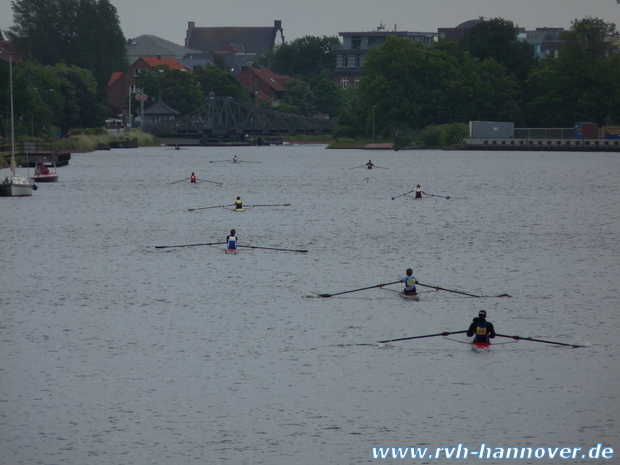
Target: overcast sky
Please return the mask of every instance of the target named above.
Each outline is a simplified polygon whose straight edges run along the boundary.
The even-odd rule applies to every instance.
[[[110,0],[117,9],[123,31],[127,38],[150,33],[183,46],[188,22],[193,20],[197,27],[243,26],[270,27],[276,19],[281,20],[286,41],[290,41],[307,35],[320,36],[337,36],[339,32],[375,31],[381,22],[388,30],[395,30],[418,32],[436,32],[438,27],[454,27],[463,22],[480,17],[491,18],[501,17],[529,30],[539,27],[563,27],[568,29],[572,20],[584,18],[588,16],[600,18],[618,25],[620,21],[620,4],[615,0]],[[11,0],[0,0],[0,28],[4,31],[12,25]]]

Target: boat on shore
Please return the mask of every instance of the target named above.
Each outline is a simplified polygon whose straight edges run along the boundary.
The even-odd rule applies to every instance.
[[[44,160],[39,162],[38,162],[35,168],[35,173],[33,177],[35,182],[58,182],[58,175],[56,166],[55,162],[51,161]]]

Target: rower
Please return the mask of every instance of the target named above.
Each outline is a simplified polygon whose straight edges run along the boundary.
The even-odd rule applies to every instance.
[[[236,155],[234,155],[233,160],[232,162],[235,163],[239,162],[238,161],[238,159]]]
[[[236,252],[236,246],[237,240],[236,233],[235,229],[231,229],[229,234],[226,238],[227,246],[228,250],[235,250]]]
[[[474,336],[474,342],[479,342],[490,343],[490,338],[495,338],[496,334],[492,323],[486,320],[487,314],[486,310],[480,310],[478,317],[473,319],[473,321],[467,331],[467,337],[471,337]]]
[[[369,162],[365,165],[368,169],[372,169],[374,166],[374,165],[371,161],[370,159]]]
[[[421,190],[420,184],[418,184],[415,190],[415,198],[422,198],[422,194],[427,195],[424,191]]]
[[[190,182],[192,183],[196,183],[196,177],[194,173],[195,172],[192,172],[190,178]]]
[[[243,208],[242,201],[239,196],[238,196],[236,200],[234,205],[236,210],[242,210]]]
[[[409,267],[406,271],[406,276],[399,281],[405,283],[405,288],[403,291],[403,295],[418,295],[415,284],[419,283],[413,274],[413,270]]]

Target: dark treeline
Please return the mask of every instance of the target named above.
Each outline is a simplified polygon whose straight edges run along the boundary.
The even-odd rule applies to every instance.
[[[589,121],[604,125],[620,124],[620,55],[616,25],[596,18],[576,19],[562,37],[564,41],[558,55],[536,60],[532,45],[518,39],[518,30],[510,21],[497,18],[479,21],[461,41],[440,40],[429,47],[405,38],[389,37],[384,45],[369,50],[364,63],[364,75],[358,88],[343,89],[331,79],[336,63],[332,46],[339,44],[338,37],[303,37],[276,47],[257,60],[257,64],[294,78],[285,85],[287,92],[277,108],[281,111],[310,116],[320,114],[339,119],[335,136],[367,137],[373,133],[385,137],[416,132],[425,127],[465,123],[471,120],[511,121],[522,127],[572,127],[577,121]],[[114,6],[107,0],[68,0],[61,2],[42,0],[17,0],[13,2],[14,24],[6,33],[24,59],[14,66],[15,106],[17,133],[47,136],[77,128],[102,126],[105,118],[112,116],[105,103],[105,89],[112,73],[126,69],[125,41]],[[217,64],[189,73],[166,68],[140,73],[136,83],[154,100],[172,102],[183,115],[199,108],[210,94],[230,96],[243,101],[252,101],[236,77]],[[0,61],[0,134],[6,135],[8,123],[8,64]]]

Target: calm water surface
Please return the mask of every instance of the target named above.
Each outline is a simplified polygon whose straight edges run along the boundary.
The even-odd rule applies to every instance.
[[[0,463],[9,465],[214,464],[373,464],[372,447],[466,447],[477,451],[482,442],[491,447],[619,447],[619,358],[620,156],[606,153],[545,153],[325,150],[323,146],[167,149],[162,147],[75,154],[56,184],[41,184],[32,198],[0,198],[2,226],[0,320]],[[377,340],[464,330],[483,307],[499,333],[587,345],[579,349],[525,341],[494,346],[489,353],[476,353],[467,345],[440,337],[379,345]],[[420,302],[406,301],[390,290],[372,289],[329,298],[307,298],[312,293],[336,293],[398,280],[410,266],[421,283],[486,296],[509,294],[512,298],[477,298],[421,287]],[[233,227],[244,245],[309,250],[309,254],[253,249],[227,254],[221,245],[158,249],[153,246],[221,242]],[[292,203],[291,207],[254,207],[241,213],[222,208],[188,212],[188,208],[231,204],[239,194],[247,205]],[[432,196],[419,202],[405,196],[390,200],[419,184]],[[174,183],[194,171],[199,178],[223,183]],[[562,463],[557,459],[521,460],[520,463]],[[369,158],[380,167],[371,171],[360,168]],[[415,461],[411,463],[466,463],[439,459]],[[579,456],[567,463],[604,463]],[[253,163],[227,164],[234,155]]]

